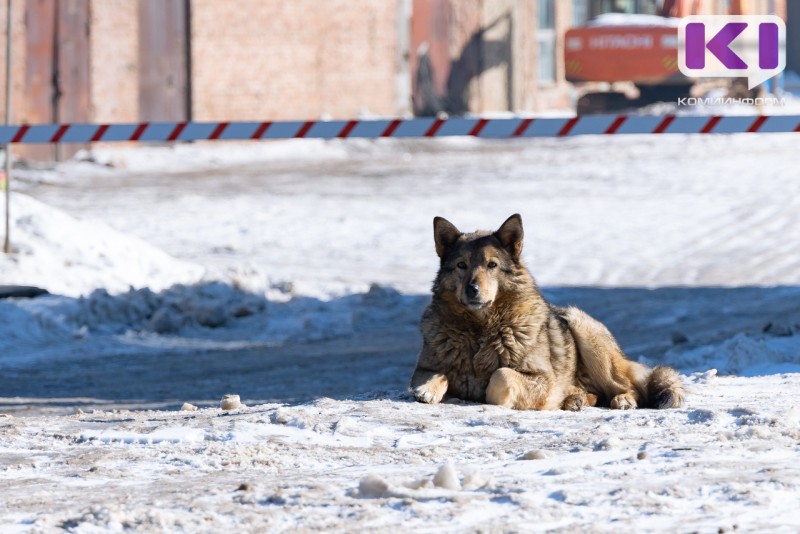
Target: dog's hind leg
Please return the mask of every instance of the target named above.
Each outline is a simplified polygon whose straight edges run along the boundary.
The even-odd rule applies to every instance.
[[[573,306],[560,311],[566,319],[577,346],[580,360],[579,369],[579,376],[588,383],[584,385],[595,391],[600,392],[609,402],[612,409],[634,409],[646,400],[646,386],[649,370],[646,366],[628,360],[613,336],[604,325]]]
[[[562,402],[561,409],[567,411],[579,411],[585,407],[592,407],[596,406],[598,400],[597,396],[578,387],[573,387],[569,393]]]
[[[580,358],[579,375],[584,377],[594,391],[601,392],[610,403],[610,407],[616,409],[631,409],[639,406],[660,409],[681,407],[685,394],[680,376],[675,370],[664,366],[659,366],[652,370],[644,365],[628,360],[614,338],[605,326],[577,308],[571,307],[561,311],[566,319],[577,345]]]

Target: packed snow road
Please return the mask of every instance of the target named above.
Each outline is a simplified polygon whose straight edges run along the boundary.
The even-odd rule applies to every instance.
[[[0,389],[5,397],[18,397],[1,407],[8,413],[72,413],[75,407],[113,409],[139,406],[177,408],[186,400],[201,405],[215,404],[223,394],[234,392],[256,402],[306,402],[322,396],[340,399],[377,390],[403,390],[408,383],[421,342],[416,324],[428,298],[408,296],[390,304],[397,309],[392,324],[358,326],[351,334],[318,341],[243,348],[236,341],[224,350],[165,343],[152,346],[135,344],[136,340],[124,335],[113,348],[98,343],[92,351],[93,335],[66,341],[58,346],[59,358],[26,359],[23,354],[13,361],[7,357],[0,375]],[[553,302],[576,305],[605,321],[630,356],[654,364],[666,361],[686,372],[704,371],[713,367],[727,373],[754,375],[772,372],[800,372],[800,336],[789,334],[800,325],[800,288],[662,288],[653,290],[625,288],[545,288],[545,293]]]

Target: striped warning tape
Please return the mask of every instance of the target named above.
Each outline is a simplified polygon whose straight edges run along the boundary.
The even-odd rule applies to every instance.
[[[471,136],[483,138],[495,138],[560,137],[599,134],[739,133],[750,132],[800,132],[800,115],[750,116],[684,116],[595,115],[570,118],[426,118],[382,120],[240,122],[151,122],[120,124],[61,124],[0,126],[0,144],[19,143],[151,142],[310,138],[393,138]]]

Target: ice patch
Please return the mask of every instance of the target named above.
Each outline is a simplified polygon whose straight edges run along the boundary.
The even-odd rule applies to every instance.
[[[220,441],[239,443],[255,443],[269,441],[277,441],[290,444],[302,444],[334,447],[357,448],[367,448],[373,445],[372,435],[367,435],[351,437],[335,433],[323,433],[307,428],[300,428],[295,426],[264,423],[249,423],[243,422],[235,424],[232,431],[221,434],[215,434],[212,439]]]
[[[424,434],[410,435],[404,435],[400,437],[395,441],[394,446],[397,449],[412,449],[424,447],[431,447],[439,445],[444,445],[450,443],[450,441],[447,437],[435,436],[428,433],[422,433]]]
[[[100,430],[87,429],[80,434],[80,441],[97,441],[105,443],[145,444],[143,445],[163,443],[191,443],[204,441],[205,437],[205,433],[202,429],[185,427],[166,427],[157,429],[151,433],[147,434],[110,429]]]

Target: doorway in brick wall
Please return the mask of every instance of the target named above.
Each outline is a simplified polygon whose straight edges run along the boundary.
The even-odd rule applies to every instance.
[[[139,32],[139,118],[143,121],[176,121],[191,120],[191,86],[189,35],[190,2],[186,0],[138,0]]]
[[[26,60],[25,81],[26,98],[19,121],[31,124],[86,122],[89,118],[90,93],[89,52],[89,0],[26,0],[25,5],[25,22],[26,26],[25,49]],[[14,150],[20,158],[48,161],[67,159],[85,145],[61,144],[57,145],[21,145]]]

